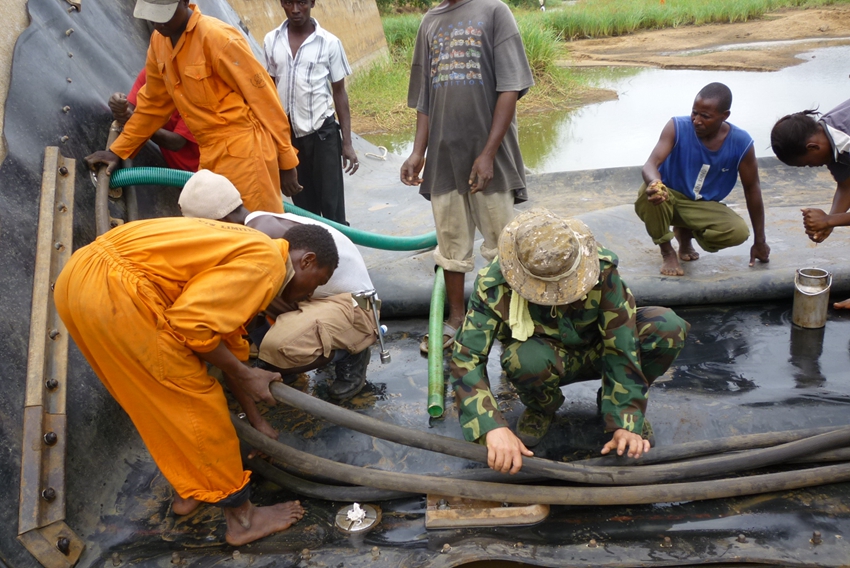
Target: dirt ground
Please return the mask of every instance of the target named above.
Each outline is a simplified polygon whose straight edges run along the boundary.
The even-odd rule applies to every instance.
[[[612,38],[575,41],[569,44],[570,59],[561,63],[566,66],[604,66],[631,65],[678,69],[696,69],[773,71],[803,62],[794,55],[818,47],[850,44],[850,6],[836,6],[815,9],[797,10],[790,9],[772,13],[759,20],[732,24],[716,24],[650,31]],[[766,43],[761,42],[789,42],[784,44]]]

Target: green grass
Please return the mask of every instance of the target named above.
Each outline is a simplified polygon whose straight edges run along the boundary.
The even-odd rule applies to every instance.
[[[382,20],[390,54],[388,59],[378,62],[368,69],[357,73],[348,88],[352,114],[367,132],[377,130],[392,131],[413,126],[416,117],[406,104],[410,65],[416,35],[421,19],[421,14],[407,14],[395,16],[384,16]],[[556,67],[555,61],[563,56],[564,47],[556,32],[525,18],[519,18],[518,23],[525,47],[527,56],[535,78],[536,85],[522,104],[538,107],[557,107],[556,100],[563,101],[582,81],[570,71]]]
[[[727,23],[742,22],[761,17],[769,11],[787,7],[810,7],[846,3],[850,0],[664,0],[580,0],[577,4],[554,7],[546,12],[527,12],[517,17],[528,18],[537,25],[551,30],[566,40],[617,36],[632,33],[644,29],[655,29],[714,23]]]

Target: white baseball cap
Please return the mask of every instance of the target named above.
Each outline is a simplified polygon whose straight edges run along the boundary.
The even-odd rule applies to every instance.
[[[166,23],[173,17],[175,13],[180,0],[136,0],[134,15],[135,18],[142,19],[157,23]]]

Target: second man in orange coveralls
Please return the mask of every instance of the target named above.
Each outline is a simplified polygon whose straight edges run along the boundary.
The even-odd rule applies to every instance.
[[[122,133],[108,150],[95,152],[84,159],[92,167],[106,163],[110,174],[121,159],[130,157],[178,110],[200,145],[200,167],[227,177],[238,189],[248,209],[283,213],[281,193],[290,196],[300,192],[296,170],[298,158],[291,145],[289,123],[280,103],[275,86],[238,30],[214,18],[204,15],[188,0],[137,0],[134,16],[154,22],[155,31],[152,35],[146,61],[147,83],[139,92],[135,112],[125,125]]]
[[[258,508],[250,503],[249,472],[243,468],[238,441],[221,384],[208,374],[206,362],[219,367],[236,399],[250,410],[255,399],[274,404],[268,385],[281,375],[241,364],[249,358],[243,325],[279,295],[286,302],[304,301],[320,285],[327,284],[339,260],[332,236],[321,227],[304,225],[287,233],[288,240],[273,240],[256,230],[231,224],[198,219],[166,218],[131,222],[108,232],[74,253],[55,283],[54,298],[57,310],[71,337],[112,396],[126,410],[160,470],[176,491],[172,508],[178,516],[190,513],[202,502],[221,505],[227,524],[226,541],[235,547],[285,529],[302,517],[304,511],[297,501]],[[267,426],[262,419],[248,414],[254,425]]]

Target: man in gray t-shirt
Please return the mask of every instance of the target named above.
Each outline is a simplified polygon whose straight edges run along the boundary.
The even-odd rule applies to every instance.
[[[438,246],[434,254],[436,264],[444,268],[450,312],[444,328],[443,347],[449,347],[465,313],[463,292],[464,274],[474,269],[472,252],[475,228],[485,237],[480,253],[489,261],[496,255],[498,236],[513,216],[513,203],[527,200],[524,167],[518,143],[515,114],[516,102],[534,83],[516,22],[508,7],[500,0],[445,0],[424,16],[417,35],[409,83],[408,106],[417,110],[416,134],[413,151],[401,168],[401,183],[420,187],[420,194],[431,201],[437,232]]]

